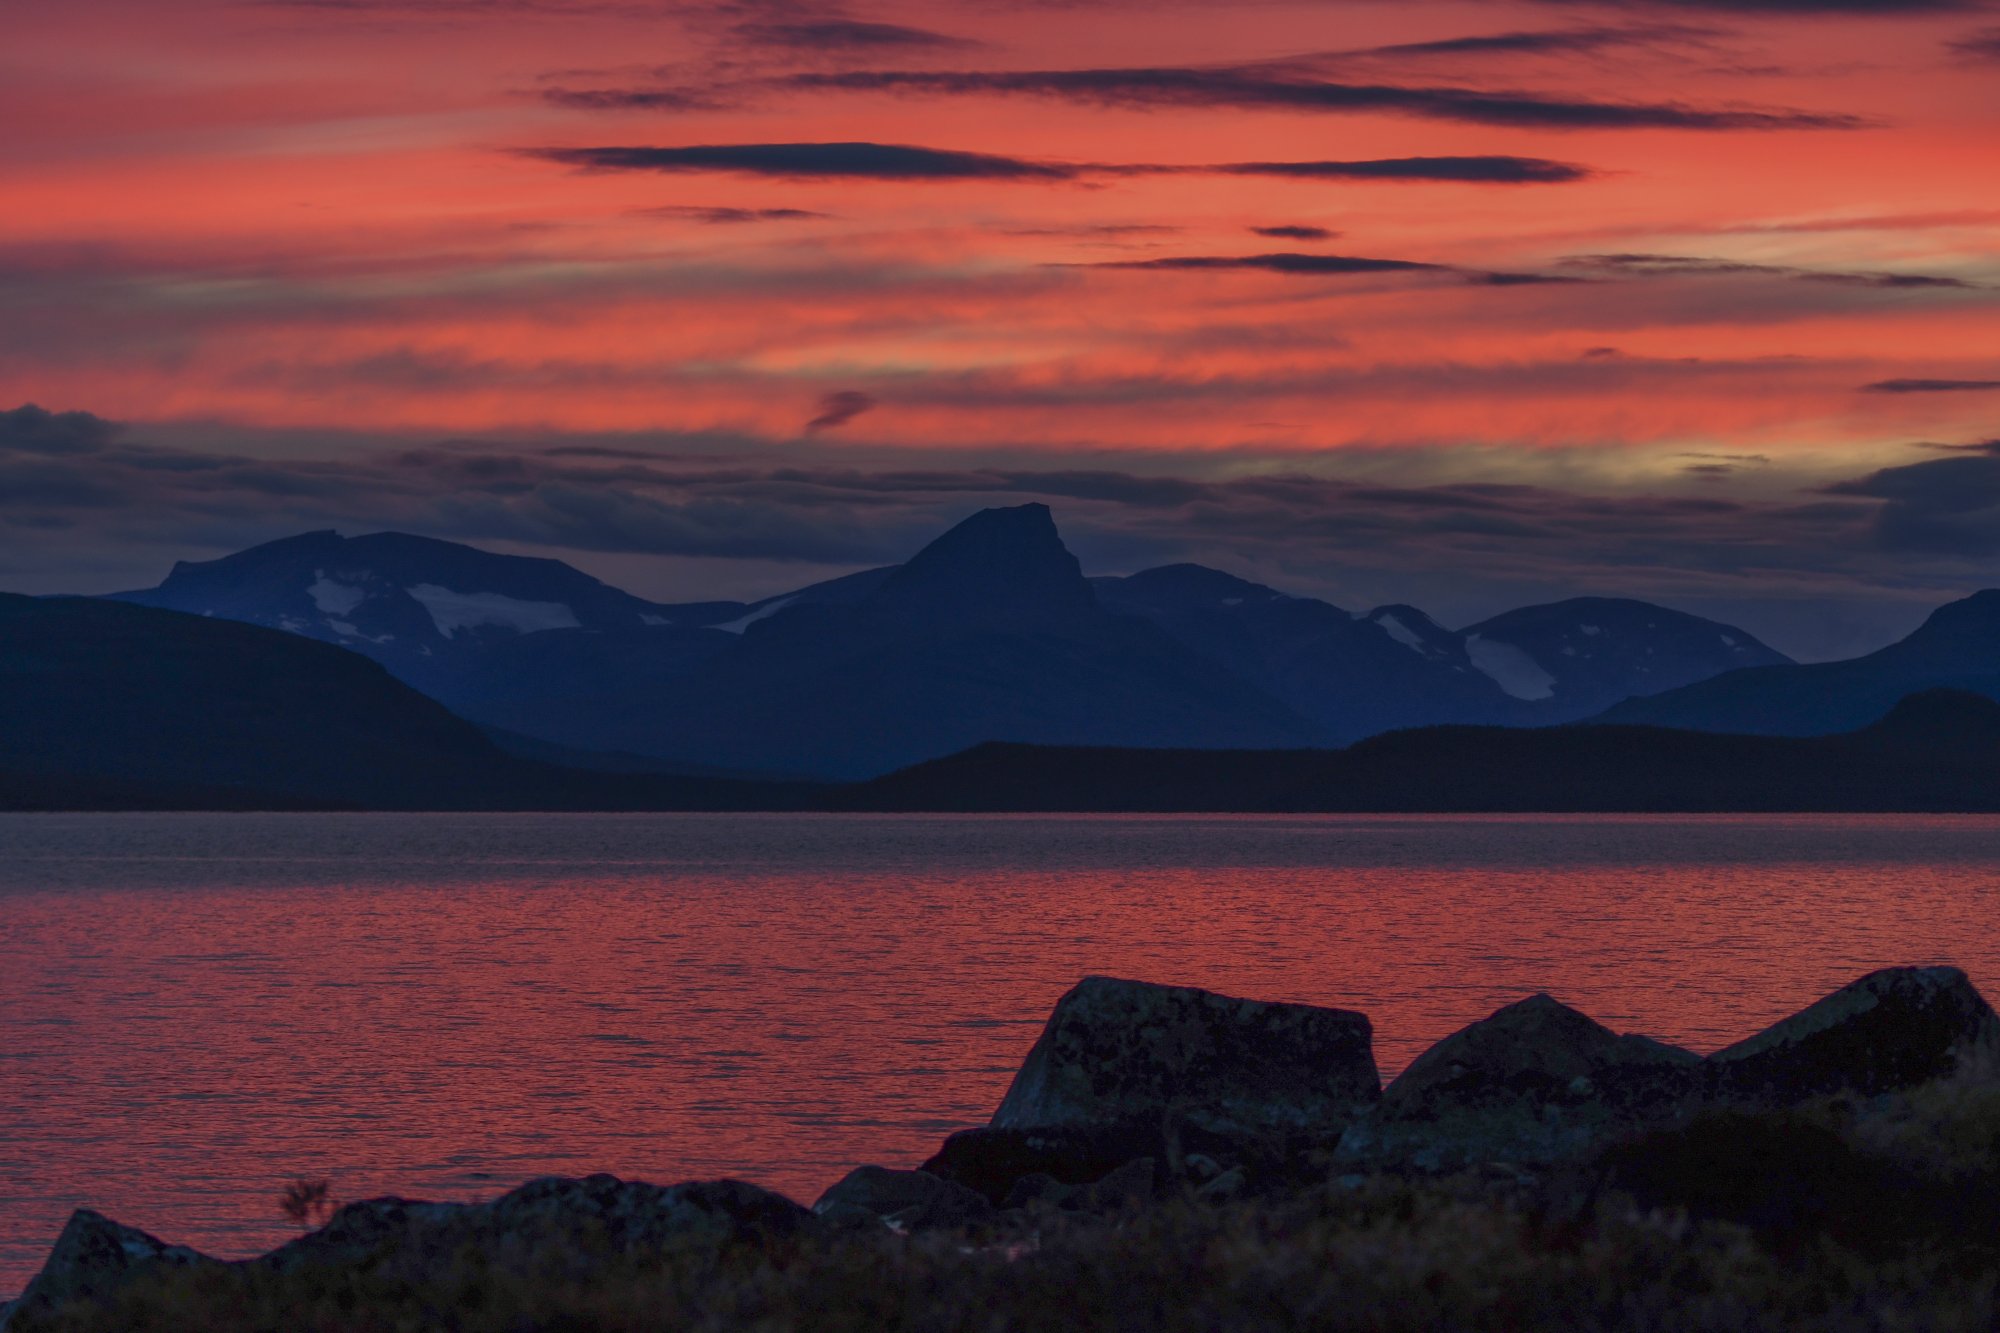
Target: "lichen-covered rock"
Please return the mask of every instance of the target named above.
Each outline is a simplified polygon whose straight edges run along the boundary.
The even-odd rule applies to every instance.
[[[1700,1057],[1642,1036],[1620,1035],[1543,993],[1503,1008],[1435,1044],[1388,1087],[1375,1113],[1349,1130],[1339,1152],[1348,1161],[1382,1160],[1437,1170],[1493,1161],[1543,1162],[1567,1155],[1611,1135],[1671,1117],[1691,1106],[1702,1088]]]
[[[995,1130],[1104,1126],[1172,1113],[1213,1128],[1317,1128],[1335,1132],[1381,1095],[1372,1049],[1372,1028],[1366,1016],[1349,1011],[1233,998],[1198,990],[1091,976],[1061,999],[992,1120]]]
[[[1140,1158],[1128,1162],[1096,1181],[1086,1184],[1065,1184],[1045,1174],[1030,1175],[1016,1182],[1005,1203],[1006,1208],[1023,1208],[1037,1205],[1065,1210],[1106,1214],[1118,1212],[1150,1202],[1155,1197],[1158,1183],[1156,1163],[1150,1158]]]
[[[484,1204],[423,1203],[385,1197],[346,1205],[323,1227],[254,1262],[286,1270],[304,1265],[346,1267],[385,1265],[413,1273],[447,1261],[471,1246],[495,1258],[531,1253],[543,1245],[584,1246],[629,1254],[689,1239],[737,1242],[791,1235],[811,1220],[811,1212],[785,1197],[741,1181],[692,1182],[664,1187],[597,1174],[586,1178],[551,1177],[534,1180]]]
[[[826,1191],[812,1208],[815,1216],[834,1222],[858,1217],[883,1222],[904,1230],[962,1227],[990,1220],[994,1208],[985,1196],[965,1186],[924,1171],[898,1171],[876,1166],[861,1166]]]
[[[1719,1100],[1782,1106],[1820,1096],[1838,1094],[1873,1096],[1915,1087],[1956,1073],[1966,1059],[2000,1056],[2000,1018],[1961,970],[1951,967],[1883,969],[1867,975],[1750,1038],[1709,1056],[1711,1093]]]
[[[59,1308],[74,1301],[108,1301],[128,1280],[166,1267],[225,1266],[219,1261],[182,1246],[170,1245],[145,1232],[118,1223],[99,1213],[87,1209],[75,1211],[61,1232],[45,1264],[20,1297],[0,1313],[0,1329],[24,1333]]]

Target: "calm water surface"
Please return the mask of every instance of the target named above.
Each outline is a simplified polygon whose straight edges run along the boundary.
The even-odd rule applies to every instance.
[[[1990,818],[422,816],[0,816],[0,1294],[32,1274],[71,1208],[90,1205],[175,1240],[239,1257],[285,1238],[274,1195],[291,1176],[329,1175],[339,1196],[484,1197],[536,1174],[605,1171],[660,1181],[739,1174],[809,1200],[856,1162],[916,1165],[947,1132],[985,1120],[1058,995],[1092,971],[1368,1011],[1386,1074],[1450,1030],[1541,988],[1614,1025],[1710,1051],[1885,963],[1954,961],[2000,996],[2000,822]]]

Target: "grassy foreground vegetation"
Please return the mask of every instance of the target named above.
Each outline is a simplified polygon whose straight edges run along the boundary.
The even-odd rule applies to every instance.
[[[164,1329],[376,1333],[439,1329],[483,1333],[541,1330],[809,1330],[826,1333],[1032,1330],[1525,1330],[1991,1330],[2000,1325],[2000,1084],[1985,1070],[1865,1106],[1835,1101],[1780,1115],[1717,1114],[1615,1145],[1586,1161],[1531,1174],[1500,1166],[1440,1180],[1334,1175],[1253,1183],[1250,1196],[1210,1203],[1176,1191],[1102,1215],[1038,1207],[1008,1212],[989,1227],[902,1235],[878,1225],[816,1228],[764,1243],[724,1245],[694,1237],[637,1256],[592,1239],[525,1237],[414,1266],[392,1249],[362,1267],[165,1272],[129,1285],[108,1307],[71,1307],[36,1325],[76,1333]]]

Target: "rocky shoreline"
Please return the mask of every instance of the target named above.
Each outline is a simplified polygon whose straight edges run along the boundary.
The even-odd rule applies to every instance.
[[[449,1266],[528,1270],[559,1253],[570,1266],[643,1264],[660,1252],[918,1242],[947,1235],[964,1255],[1029,1255],[1066,1226],[1127,1226],[1150,1211],[1278,1208],[1297,1197],[1434,1187],[1438,1198],[1495,1200],[1548,1228],[1551,1217],[1580,1221],[1614,1197],[1631,1216],[1709,1214],[1756,1228],[1829,1229],[1864,1249],[1879,1232],[1984,1228],[1985,1244],[2000,1238],[2000,1212],[1985,1177],[1907,1171],[1857,1151],[1827,1125],[1896,1114],[1904,1100],[1942,1086],[2000,1093],[2000,1017],[1958,969],[1934,967],[1875,971],[1760,1033],[1707,1057],[1608,1028],[1544,994],[1516,1002],[1438,1042],[1385,1088],[1378,1075],[1368,1017],[1350,1011],[1231,998],[1200,990],[1088,977],[1059,1002],[988,1126],[954,1134],[916,1171],[859,1166],[809,1207],[739,1180],[656,1186],[603,1176],[540,1179],[482,1205],[376,1199],[346,1205],[317,1230],[254,1260],[220,1261],[80,1209],[21,1298],[0,1309],[0,1329],[177,1326],[171,1313],[133,1314],[144,1293],[193,1282],[211,1299],[303,1281],[318,1293],[390,1277],[412,1291]],[[2000,1172],[2000,1135],[1974,1146]],[[488,1327],[452,1315],[436,1327]]]

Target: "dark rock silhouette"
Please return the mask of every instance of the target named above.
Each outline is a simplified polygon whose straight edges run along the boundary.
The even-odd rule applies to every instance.
[[[1061,999],[991,1121],[995,1130],[1102,1126],[1174,1112],[1202,1125],[1268,1129],[1336,1124],[1378,1100],[1380,1088],[1368,1018],[1349,1011],[1236,999],[1200,990],[1092,976]]]
[[[1432,1171],[1482,1161],[1542,1162],[1572,1154],[1611,1135],[1672,1118],[1692,1104],[1702,1087],[1700,1056],[1639,1035],[1620,1035],[1543,993],[1512,1004],[1449,1036],[1424,1052],[1387,1088],[1375,1113],[1348,1130],[1340,1149],[1347,1160],[1400,1159]]]
[[[618,1252],[635,1252],[689,1235],[737,1241],[793,1235],[810,1222],[811,1212],[787,1198],[746,1182],[731,1180],[690,1182],[664,1187],[603,1175],[580,1178],[552,1177],[534,1180],[484,1204],[427,1203],[388,1198],[346,1204],[322,1227],[257,1261],[279,1268],[378,1262],[388,1255],[414,1269],[447,1261],[466,1245],[513,1246],[586,1235]]]
[[[978,1235],[1039,1233],[1054,1211],[1111,1217],[1165,1198],[1196,1207],[1267,1194],[1296,1198],[1367,1184],[1367,1172],[1405,1178],[1472,1167],[1458,1182],[1485,1180],[1533,1211],[1535,1234],[1561,1248],[1605,1198],[1740,1224],[1775,1246],[1810,1247],[1828,1236],[1865,1254],[1907,1253],[1910,1245],[1955,1244],[2000,1225],[1989,1163],[1967,1176],[1959,1165],[1921,1169],[1846,1137],[1827,1113],[1828,1097],[1865,1101],[1940,1085],[1947,1100],[1967,1096],[1966,1080],[1993,1077],[2000,1019],[1957,969],[1934,967],[1875,971],[1751,1039],[1704,1059],[1641,1037],[1621,1036],[1544,994],[1508,1006],[1437,1043],[1382,1094],[1376,1081],[1367,1019],[1345,1011],[1237,1000],[1197,990],[1091,978],[1062,998],[991,1127],[953,1135],[920,1172],[860,1167],[826,1192],[813,1212],[757,1186],[729,1180],[660,1187],[604,1176],[533,1181],[485,1205],[378,1199],[343,1207],[324,1227],[258,1259],[226,1264],[80,1210],[21,1299],[0,1311],[0,1327],[26,1331],[61,1318],[66,1307],[116,1302],[125,1286],[170,1267],[211,1267],[219,1284],[238,1274],[303,1274],[319,1289],[357,1273],[417,1287],[464,1262],[511,1263],[540,1254],[644,1257],[680,1243],[771,1247],[808,1232],[962,1230]]]
[[[1683,1124],[1660,1127],[1611,1144],[1586,1164],[1598,1194],[1627,1194],[1640,1208],[1682,1211],[1695,1218],[1720,1220],[1746,1227],[1791,1248],[1824,1234],[1861,1251],[1877,1253],[1926,1235],[1940,1215],[1991,1224],[1993,1205],[1966,1210],[1947,1188],[1859,1150],[1827,1125],[1795,1115],[1723,1110],[1701,1114]]]
[[[1951,967],[1885,969],[1871,973],[1758,1034],[1709,1056],[1713,1092],[1721,1097],[1782,1106],[1818,1096],[1846,1093],[1865,1097],[1903,1090],[1953,1075],[1965,1061],[2000,1057],[2000,1018],[1961,970]]]
[[[963,1185],[923,1170],[901,1171],[875,1166],[860,1166],[829,1188],[813,1206],[815,1217],[834,1222],[849,1220],[885,1223],[902,1230],[960,1227],[986,1221],[994,1208],[985,1196]]]
[[[126,1283],[169,1267],[222,1267],[222,1263],[183,1246],[171,1245],[143,1231],[123,1225],[87,1208],[74,1213],[57,1239],[43,1267],[16,1301],[0,1307],[0,1330],[24,1327],[73,1302],[109,1302]]]

